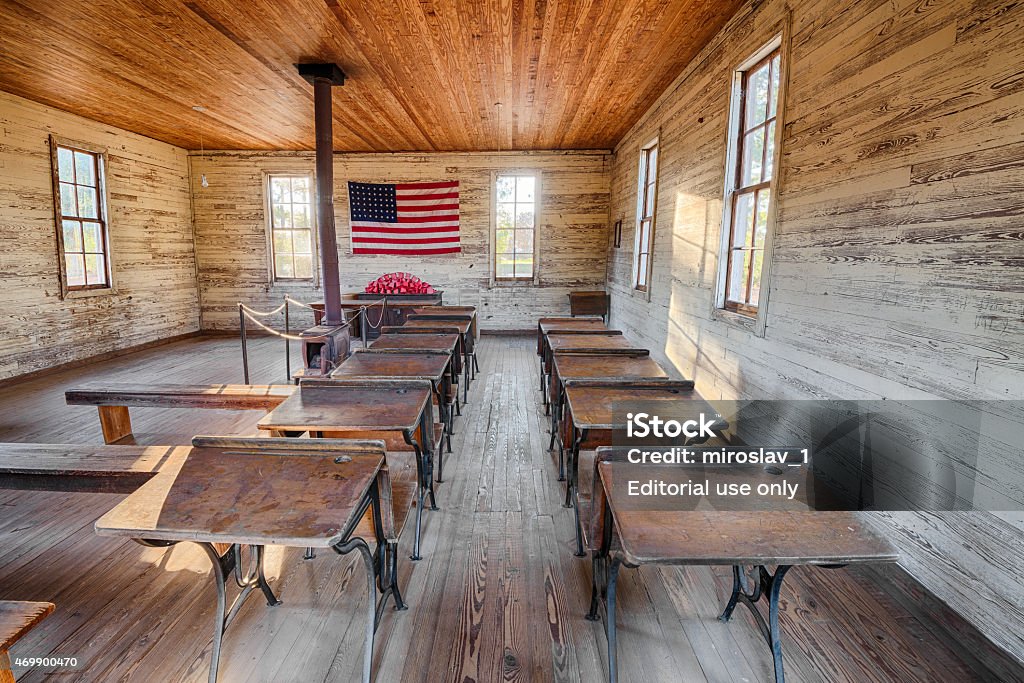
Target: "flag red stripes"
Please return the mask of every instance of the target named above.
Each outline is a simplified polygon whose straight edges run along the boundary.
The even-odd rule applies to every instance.
[[[420,255],[460,253],[459,181],[440,181],[436,182],[388,184],[349,183],[350,224],[353,254]]]

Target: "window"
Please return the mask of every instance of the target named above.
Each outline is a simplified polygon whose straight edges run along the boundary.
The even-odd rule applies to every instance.
[[[62,293],[93,290],[108,290],[112,288],[105,188],[105,155],[103,151],[51,138],[51,151],[55,189],[55,213],[57,220],[57,235]]]
[[[272,262],[272,272],[274,280],[314,280],[314,214],[312,204],[312,175],[294,175],[272,174],[268,176]]]
[[[776,46],[763,56],[756,58],[750,66],[737,72],[734,96],[730,160],[726,197],[728,235],[725,244],[725,259],[724,308],[755,317],[760,299],[765,247],[772,198],[776,153],[776,121],[778,110],[781,56]]]
[[[529,174],[511,175],[497,175],[496,180],[494,270],[495,281],[533,281],[535,276],[535,258],[538,186],[538,176]]]
[[[654,219],[656,198],[658,143],[656,139],[641,149],[638,186],[637,224],[634,254],[633,282],[635,290],[647,292],[651,268],[651,247],[653,240]]]

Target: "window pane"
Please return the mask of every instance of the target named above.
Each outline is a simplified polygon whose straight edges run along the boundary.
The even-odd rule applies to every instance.
[[[63,232],[63,242],[65,252],[83,252],[80,223],[76,221],[63,220],[62,224]]]
[[[516,278],[529,278],[533,276],[533,254],[525,255],[517,255],[514,270]]]
[[[764,149],[764,140],[765,130],[763,127],[745,135],[743,143],[743,153],[740,182],[740,186],[744,187],[761,182],[762,178],[762,164]]]
[[[497,178],[497,202],[510,202],[515,200],[515,190],[516,178],[513,176],[501,176]]]
[[[746,277],[749,267],[750,251],[744,250],[734,250],[731,252],[732,258],[728,286],[729,300],[738,303],[745,303]]]
[[[733,220],[732,237],[731,246],[735,248],[745,246],[749,244],[751,230],[753,226],[754,214],[754,193],[747,193],[737,196]]]
[[[535,217],[532,205],[517,205],[516,224],[516,229],[533,229],[535,224],[534,221]]]
[[[75,182],[80,185],[96,186],[96,181],[94,171],[94,157],[90,154],[77,151],[74,154],[76,179]]]
[[[61,211],[63,215],[74,216],[79,215],[77,209],[77,203],[74,185],[60,182],[61,206]]]
[[[655,146],[650,149],[649,153],[647,175],[645,179],[646,182],[652,182],[656,178],[657,172],[658,147]]]
[[[292,198],[292,202],[297,203],[310,204],[310,181],[308,177],[300,177],[291,179]]]
[[[273,246],[275,255],[286,255],[292,253],[292,233],[288,230],[273,230]]]
[[[296,228],[300,228],[307,229],[311,227],[310,214],[310,206],[303,204],[292,204],[292,210],[293,226]]]
[[[273,205],[273,227],[278,228],[278,227],[289,228],[291,227],[291,206],[287,204]]]
[[[764,65],[749,75],[745,106],[746,110],[746,119],[744,129],[747,130],[765,121],[766,117],[769,86],[768,64]]]
[[[83,286],[86,284],[85,279],[84,256],[80,254],[66,254],[65,259],[67,282],[68,287]]]
[[[502,230],[512,229],[514,226],[514,217],[515,204],[503,203],[497,205],[497,229]]]
[[[289,190],[290,182],[288,178],[275,178],[271,177],[271,201],[275,204],[288,201],[289,199]]]
[[[85,254],[86,276],[86,281],[88,285],[106,284],[105,261],[103,254]]]
[[[87,222],[82,224],[83,228],[84,251],[88,253],[100,253],[104,251],[103,247],[103,243],[100,225],[96,223],[89,223]]]
[[[294,258],[295,277],[300,278],[311,279],[313,275],[312,255],[306,254],[296,254]]]
[[[650,223],[649,219],[644,219],[639,226],[638,252],[649,252],[650,232]]]
[[[638,261],[637,282],[638,286],[646,286],[647,282],[647,272],[649,255],[646,253],[642,253],[639,257]]]
[[[765,166],[763,173],[763,180],[768,181],[772,179],[773,173],[774,154],[775,146],[775,120],[768,125],[766,137]]]
[[[776,55],[771,61],[772,68],[771,89],[769,97],[769,118],[776,117],[780,82],[780,55]]]
[[[531,176],[520,176],[516,178],[516,201],[519,202],[533,203],[535,198],[535,178]]]
[[[496,231],[495,250],[496,254],[511,254],[514,250],[514,231],[510,230],[500,230]]]
[[[275,256],[275,273],[278,278],[295,278],[292,258],[290,254],[283,254],[277,253]]]
[[[753,256],[754,260],[753,264],[752,281],[749,300],[750,304],[756,306],[759,301],[759,293],[761,281],[761,273],[763,265],[763,250],[758,249],[753,252]]]
[[[85,218],[98,218],[97,197],[97,193],[95,189],[81,186],[77,186],[78,212],[78,216]]]
[[[767,189],[757,192],[757,207],[755,219],[755,228],[753,240],[753,246],[758,249],[763,247],[767,229],[767,221],[770,202],[770,190]]]
[[[520,255],[532,255],[534,251],[534,232],[531,230],[517,230],[515,233],[515,252]]]
[[[73,155],[72,151],[66,148],[58,147],[57,153],[58,155],[58,175],[60,181],[74,182],[74,170]]]
[[[496,278],[510,278],[514,277],[513,255],[509,254],[498,254],[496,257]]]
[[[654,184],[646,187],[646,201],[644,209],[644,218],[652,217],[654,214],[655,190]]]
[[[296,254],[312,254],[312,245],[311,230],[297,230],[293,232],[293,248]]]

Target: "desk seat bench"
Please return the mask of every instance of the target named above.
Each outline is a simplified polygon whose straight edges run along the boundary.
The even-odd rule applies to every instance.
[[[54,610],[54,604],[46,602],[11,601],[0,601],[0,683],[14,683],[15,679],[13,675],[9,653],[9,648],[35,627],[41,621]]]
[[[88,405],[97,406],[105,443],[112,444],[126,440],[133,435],[129,412],[129,407],[194,408],[234,410],[261,410],[269,412],[294,393],[295,387],[288,385],[261,385],[227,384],[191,385],[112,383],[71,390],[65,393],[67,405]]]

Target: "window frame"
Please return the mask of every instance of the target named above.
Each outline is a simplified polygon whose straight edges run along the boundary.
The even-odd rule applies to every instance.
[[[91,144],[86,142],[50,135],[49,140],[53,193],[54,224],[55,228],[58,265],[58,276],[61,299],[116,294],[110,234],[109,192],[107,179],[108,159],[108,151],[106,147]],[[106,284],[69,285],[67,277],[65,248],[63,232],[63,220],[68,219],[82,221],[81,217],[64,214],[61,197],[58,152],[59,147],[89,154],[94,157],[94,170],[96,174],[97,212],[95,222],[100,223],[106,272]]]
[[[293,284],[311,284],[315,289],[320,287],[320,261],[318,253],[319,241],[317,216],[316,179],[315,172],[311,170],[291,170],[264,170],[262,179],[264,195],[265,226],[267,245],[267,260],[268,278],[270,283]],[[308,278],[286,277],[277,277],[274,245],[273,200],[271,186],[272,178],[308,178],[310,189],[310,201],[312,269],[312,276]],[[293,230],[296,228],[281,228]]]
[[[542,172],[536,169],[515,168],[498,170],[491,173],[490,186],[491,200],[489,242],[490,240],[489,257],[490,281],[491,286],[518,286],[539,284],[540,276],[540,252],[541,238],[543,185]],[[534,187],[533,265],[532,275],[528,277],[497,277],[497,211],[498,207],[497,190],[498,179],[503,177],[534,177]]]
[[[777,220],[781,181],[782,143],[784,138],[786,93],[788,82],[789,26],[788,21],[777,34],[737,67],[733,72],[726,142],[727,149],[720,244],[715,295],[712,314],[718,319],[724,319],[752,329],[758,337],[765,335],[775,225]],[[777,52],[779,58],[777,98],[774,121],[774,149],[771,157],[772,179],[740,187],[742,170],[743,138],[747,132],[744,125],[747,97],[744,89],[748,76],[774,57]],[[771,192],[766,220],[766,233],[761,251],[762,255],[759,297],[757,307],[728,301],[729,273],[732,255],[733,223],[737,201],[741,195],[751,195],[756,209],[758,193],[767,189]],[[769,123],[768,119],[751,130],[763,125],[767,131]],[[762,169],[768,158],[765,144]],[[748,291],[753,279],[752,275],[748,283]]]
[[[658,179],[661,166],[660,131],[658,135],[641,147],[638,165],[636,217],[634,236],[634,246],[632,258],[632,290],[641,293],[650,299],[651,277],[653,270],[653,258],[658,197]],[[645,221],[648,225],[646,251],[641,253],[641,239]],[[643,283],[640,282],[640,266],[641,254],[646,254],[647,258]],[[650,178],[650,158],[652,151],[655,155],[654,178]],[[648,192],[652,192],[651,202],[652,206],[651,213],[648,217],[645,211],[649,196]]]

